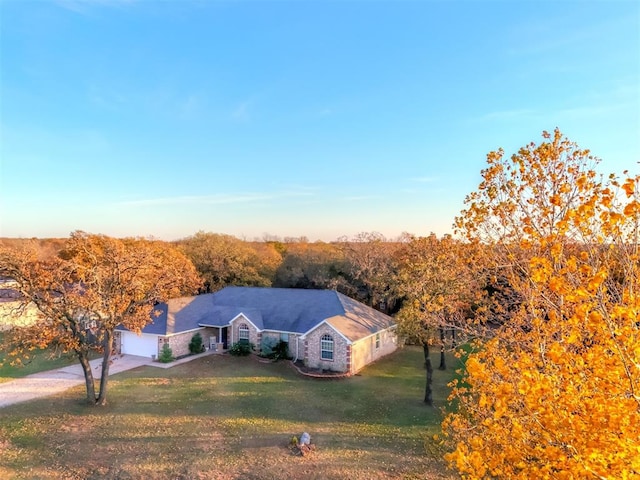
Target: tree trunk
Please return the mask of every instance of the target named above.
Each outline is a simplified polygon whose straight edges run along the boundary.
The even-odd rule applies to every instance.
[[[434,405],[433,404],[432,390],[433,374],[433,369],[429,354],[429,347],[425,341],[423,344],[423,350],[425,358],[426,376],[426,383],[424,403],[430,406]]]
[[[101,371],[100,388],[99,395],[95,404],[102,406],[106,405],[107,401],[107,387],[110,365],[110,361],[113,345],[113,332],[110,330],[106,330],[104,335],[103,352],[103,358]]]
[[[440,339],[441,343],[440,352],[440,361],[439,370],[446,370],[445,348],[445,330],[444,328],[440,328]]]
[[[451,334],[452,348],[454,348],[457,346],[456,337],[456,332],[455,328],[453,329],[451,329]]]
[[[83,370],[84,375],[85,379],[86,393],[86,400],[89,405],[94,405],[96,401],[94,378],[92,372],[91,367],[87,353],[83,351],[79,351],[81,352],[76,352],[79,362]]]

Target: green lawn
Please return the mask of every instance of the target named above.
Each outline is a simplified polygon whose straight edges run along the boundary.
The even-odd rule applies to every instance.
[[[42,371],[64,367],[77,362],[77,358],[72,354],[58,354],[49,349],[43,350],[36,350],[29,352],[29,358],[23,360],[23,364],[19,366],[12,366],[7,358],[6,346],[4,344],[4,334],[0,333],[0,383]]]
[[[84,393],[80,386],[61,395],[0,410],[0,478],[191,479],[298,479],[418,479],[451,478],[438,455],[425,452],[425,441],[439,430],[440,411],[423,405],[424,377],[422,349],[410,347],[403,349],[371,366],[355,377],[337,380],[319,380],[300,377],[287,363],[265,364],[253,357],[209,356],[165,370],[146,366],[112,377],[110,383],[110,404],[103,408],[86,407],[81,404]],[[290,437],[308,430],[318,450],[305,458],[296,455],[286,447]],[[447,392],[446,383],[454,375],[452,368],[445,372],[435,371],[434,399],[437,406],[444,406]]]

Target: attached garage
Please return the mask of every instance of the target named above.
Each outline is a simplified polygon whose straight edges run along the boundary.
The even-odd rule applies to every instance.
[[[143,333],[139,335],[128,331],[121,331],[121,337],[120,350],[122,354],[126,354],[151,357],[152,356],[158,356],[158,335],[152,334],[147,334]]]

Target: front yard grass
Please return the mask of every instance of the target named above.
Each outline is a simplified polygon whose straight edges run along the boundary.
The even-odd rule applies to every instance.
[[[84,393],[81,386],[54,397],[0,409],[0,478],[89,479],[364,479],[420,479],[451,478],[438,454],[425,452],[425,440],[439,431],[440,411],[424,405],[424,368],[421,348],[407,347],[365,369],[360,375],[346,379],[320,380],[300,377],[286,362],[264,364],[254,357],[208,356],[168,369],[142,367],[110,378],[109,405],[103,408],[86,407],[82,403]],[[308,431],[318,449],[307,457],[296,456],[288,447],[289,438]],[[446,383],[454,375],[452,367],[447,372],[435,371],[434,398],[436,405],[444,407],[447,390]]]
[[[60,368],[73,364],[77,362],[77,357],[72,354],[58,354],[49,349],[30,351],[28,359],[23,359],[23,364],[18,366],[11,365],[11,358],[7,358],[7,348],[4,342],[4,333],[0,333],[0,383],[8,381],[42,371]]]

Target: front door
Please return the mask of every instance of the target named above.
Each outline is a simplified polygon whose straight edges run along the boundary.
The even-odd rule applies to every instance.
[[[228,349],[228,327],[223,327],[221,330],[221,341],[223,344],[224,351]]]

